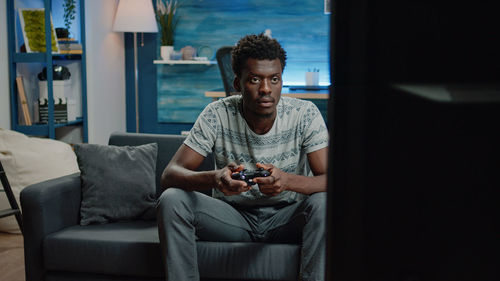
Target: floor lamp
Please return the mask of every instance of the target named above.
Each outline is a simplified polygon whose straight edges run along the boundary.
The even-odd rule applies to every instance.
[[[118,32],[133,32],[134,44],[134,71],[135,93],[135,103],[136,125],[136,132],[139,133],[139,102],[138,79],[138,69],[137,46],[137,32],[158,32],[152,0],[120,0],[118,6],[115,16],[113,27],[113,31]]]

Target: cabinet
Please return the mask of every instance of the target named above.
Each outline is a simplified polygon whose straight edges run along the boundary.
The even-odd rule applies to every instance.
[[[52,52],[51,35],[50,31],[56,27],[52,24],[54,16],[51,12],[56,5],[62,5],[63,0],[7,0],[7,16],[9,63],[10,102],[11,112],[11,129],[29,135],[56,138],[56,131],[76,127],[81,131],[81,141],[88,142],[86,75],[85,32],[85,13],[85,0],[76,0],[76,10],[79,28],[79,38],[76,38],[82,46],[82,54],[61,54]],[[71,106],[78,106],[77,110],[78,114],[74,120],[67,119],[63,121],[57,119],[55,115],[54,88],[53,70],[55,65],[71,65],[77,75],[71,78],[71,86],[68,94],[78,94],[76,103],[67,103],[67,110],[76,110]],[[23,39],[18,8],[43,8],[45,23],[45,52],[21,52],[21,46],[29,44]],[[46,67],[46,75],[47,111],[47,116],[44,121],[33,122],[38,108],[39,87],[37,81],[37,72],[41,72]],[[19,88],[16,82],[17,77],[22,77],[28,105],[24,110],[19,98]],[[28,124],[22,119],[27,108],[33,124]]]

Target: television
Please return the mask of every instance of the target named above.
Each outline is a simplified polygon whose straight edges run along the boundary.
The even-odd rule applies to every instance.
[[[327,280],[382,280],[386,281],[449,280],[500,280],[500,44],[494,38],[500,24],[498,4],[478,2],[462,4],[448,1],[387,1],[335,0],[333,4],[330,29],[332,82],[328,114],[330,141],[328,184],[327,243]]]

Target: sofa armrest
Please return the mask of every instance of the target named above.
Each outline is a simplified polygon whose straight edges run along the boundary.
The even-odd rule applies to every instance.
[[[45,268],[44,270],[42,247],[43,239],[49,234],[65,228],[79,223],[79,216],[81,200],[81,182],[79,173],[69,175],[31,185],[21,191],[20,197],[23,219],[23,227],[26,279],[27,281],[44,280]]]

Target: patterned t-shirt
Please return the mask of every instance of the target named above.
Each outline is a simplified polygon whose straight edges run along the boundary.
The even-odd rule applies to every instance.
[[[215,165],[217,169],[221,169],[231,162],[244,165],[246,169],[252,170],[256,168],[256,163],[271,164],[288,173],[308,176],[312,176],[308,163],[307,154],[328,146],[328,132],[324,121],[318,109],[312,102],[288,97],[281,97],[277,107],[277,116],[271,129],[265,134],[259,135],[252,131],[241,113],[242,98],[239,94],[219,100],[208,105],[199,116],[184,143],[197,152],[204,156],[214,152]],[[256,184],[248,191],[234,196],[226,196],[219,190],[214,188],[213,196],[234,205],[245,206],[263,206],[294,202],[303,199],[304,195],[290,191],[286,191],[276,196],[268,196],[261,193]]]

